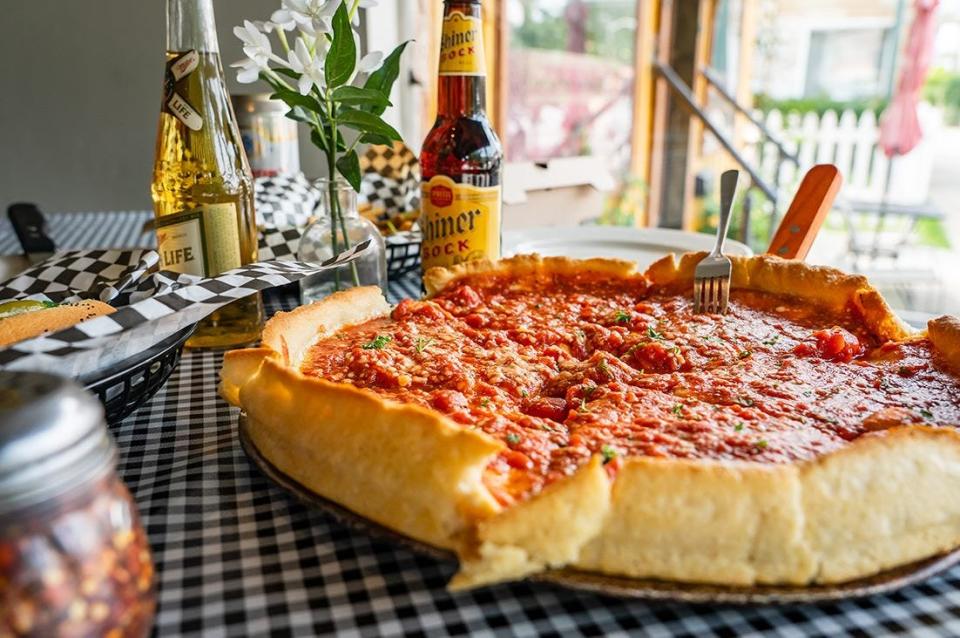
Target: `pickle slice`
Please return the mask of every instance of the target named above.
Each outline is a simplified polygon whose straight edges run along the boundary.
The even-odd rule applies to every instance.
[[[16,300],[0,303],[0,319],[29,312],[55,307],[57,304],[48,301],[26,300]]]

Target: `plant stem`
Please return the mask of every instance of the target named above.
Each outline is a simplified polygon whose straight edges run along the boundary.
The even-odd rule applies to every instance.
[[[336,163],[337,143],[338,133],[335,112],[330,108],[330,126],[332,133],[332,138],[328,146],[327,160],[328,168],[328,189],[330,201],[331,221],[331,245],[334,255],[338,255],[338,244],[336,236],[338,223],[343,237],[344,250],[349,250],[351,246],[344,218],[340,206],[336,177],[337,173]],[[360,286],[359,275],[355,261],[351,261],[350,266],[354,286]],[[335,276],[335,289],[339,291],[339,267],[334,270]]]
[[[329,209],[331,229],[331,247],[334,258],[339,253],[337,234],[337,221],[340,216],[339,204],[339,200],[334,179],[333,177],[335,168],[335,148],[330,148],[327,153],[328,175],[328,194],[330,210]],[[340,268],[334,268],[334,275],[335,291],[340,291]]]
[[[290,49],[285,33],[283,29],[278,27],[276,30],[279,40],[285,52],[289,55]]]

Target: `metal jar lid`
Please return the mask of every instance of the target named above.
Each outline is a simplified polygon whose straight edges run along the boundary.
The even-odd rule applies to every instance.
[[[70,380],[43,373],[0,371],[0,514],[25,506],[41,503],[103,476],[115,468],[115,446],[106,428],[103,407],[94,397]]]

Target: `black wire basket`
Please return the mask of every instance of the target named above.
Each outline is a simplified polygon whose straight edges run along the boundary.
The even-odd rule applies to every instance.
[[[404,233],[402,238],[398,236],[388,238],[386,242],[386,253],[388,276],[391,280],[401,277],[420,268],[421,258],[421,243],[419,234]]]
[[[193,324],[182,329],[166,338],[144,351],[119,363],[108,371],[97,371],[79,378],[79,382],[99,398],[105,409],[107,422],[111,424],[118,423],[151,399],[167,380],[179,362],[185,341],[193,334],[197,324]]]

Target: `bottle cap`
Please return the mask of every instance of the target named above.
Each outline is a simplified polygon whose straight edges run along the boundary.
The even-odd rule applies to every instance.
[[[101,477],[115,467],[115,447],[106,427],[102,405],[90,394],[70,380],[44,373],[0,371],[0,514],[52,499],[74,488]]]

